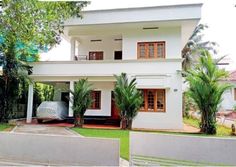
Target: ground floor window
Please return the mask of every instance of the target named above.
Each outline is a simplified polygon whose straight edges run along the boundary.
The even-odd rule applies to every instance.
[[[92,101],[92,103],[90,107],[88,108],[91,109],[101,109],[101,91],[92,91],[91,95],[93,103]]]
[[[165,112],[165,89],[141,89],[142,94],[143,98],[143,103],[140,109],[140,111],[153,112]]]

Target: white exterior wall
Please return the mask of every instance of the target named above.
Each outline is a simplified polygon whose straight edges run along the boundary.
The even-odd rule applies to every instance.
[[[93,85],[94,90],[102,91],[101,92],[101,108],[100,110],[92,109],[88,109],[85,114],[85,116],[111,116],[111,91],[113,90],[114,86],[115,85],[111,82],[91,82]]]
[[[220,109],[227,110],[233,110],[234,106],[236,105],[236,103],[234,95],[234,88],[236,88],[236,84],[232,84],[234,85],[234,87],[228,90],[223,93],[223,100],[220,107],[222,108]]]
[[[183,128],[182,117],[182,84],[181,79],[182,81],[181,74],[179,73],[173,73],[167,78],[169,78],[170,86],[169,88],[165,88],[166,92],[166,112],[139,112],[133,122],[133,128],[142,129],[181,129]],[[160,85],[163,83],[155,82],[157,83],[150,82],[150,83],[145,85],[141,87],[145,88],[164,88]],[[136,86],[140,87],[139,85]]]
[[[146,30],[138,29],[131,31],[124,32],[122,36],[123,36],[123,45],[122,43],[123,49],[123,58],[124,60],[137,59],[137,43],[140,42],[164,41],[166,42],[166,58],[181,58],[181,28],[179,27],[172,27],[170,28],[162,28],[154,30]]]
[[[176,5],[147,7],[135,8],[133,8],[113,9],[109,10],[101,10],[85,11],[81,14],[83,14],[83,19],[78,18],[74,18],[67,21],[65,25],[81,25],[102,24],[120,23],[135,22],[139,22],[146,21],[144,22],[153,21],[164,21],[183,20],[196,19],[200,19],[201,15],[201,8],[202,4],[197,4]]]
[[[114,83],[112,82],[89,82],[93,85],[93,89],[96,90],[101,91],[101,109],[97,110],[98,109],[89,109],[86,111],[85,116],[111,116],[111,91],[112,91],[114,87]],[[68,84],[62,83],[57,83],[55,84],[54,101],[60,101],[61,99],[61,93],[64,92],[68,92],[69,90]]]
[[[96,51],[103,51],[103,59],[106,60],[113,60],[114,58],[114,51],[121,51],[122,49],[122,45],[121,41],[114,41],[115,38],[110,37],[106,37],[102,36],[104,37],[100,37],[94,38],[95,37],[85,38],[80,38],[79,41],[80,42],[78,48],[78,55],[89,55],[89,52]],[[89,41],[92,39],[100,39],[103,41],[99,42],[93,42]]]
[[[54,95],[53,100],[56,101],[61,101],[61,93],[64,92],[69,92],[69,84],[61,83],[56,83],[54,87]]]

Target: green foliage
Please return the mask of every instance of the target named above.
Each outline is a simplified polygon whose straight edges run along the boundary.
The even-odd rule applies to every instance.
[[[233,112],[236,112],[236,105],[234,105],[233,108]]]
[[[3,12],[1,14],[0,23],[0,33],[4,38],[4,42],[1,49],[4,52],[8,52],[8,46],[14,44],[14,48],[19,43],[26,46],[18,50],[18,51],[24,55],[25,50],[26,50],[31,46],[35,46],[39,49],[51,48],[51,47],[60,42],[60,35],[63,31],[64,26],[63,25],[65,20],[74,17],[81,17],[80,12],[82,8],[89,3],[85,1],[71,2],[49,2],[34,0],[3,0],[2,3]]]
[[[201,50],[206,50],[214,52],[212,53],[217,53],[216,49],[217,43],[215,42],[207,41],[203,41],[203,37],[204,35],[202,32],[208,27],[207,25],[199,24],[195,29],[193,33],[185,46],[182,51],[182,56],[184,59],[182,64],[185,71],[193,66],[198,60],[198,59],[201,55]]]
[[[184,92],[183,95],[184,105],[183,103],[184,107],[184,111],[183,116],[185,117],[189,117],[190,115],[190,111],[196,111],[196,105],[194,101],[191,97],[188,96],[188,93]]]
[[[54,86],[46,84],[39,83],[35,83],[35,87],[34,85],[35,90],[33,91],[38,92],[38,95],[42,103],[43,100],[44,101],[53,101],[54,93]]]
[[[1,123],[3,124],[0,124],[0,131],[3,131],[8,129],[12,127],[11,125],[5,123]]]
[[[82,127],[84,122],[84,115],[86,111],[86,110],[92,103],[92,99],[91,94],[92,90],[92,86],[88,81],[87,79],[81,79],[75,84],[74,91],[70,90],[70,91],[72,94],[72,99],[69,99],[73,102],[73,106],[72,108],[74,112],[74,116],[75,120],[74,125],[75,123],[75,127]]]
[[[0,121],[7,121],[11,112],[19,99],[21,92],[20,88],[27,88],[24,86],[19,85],[24,82],[31,82],[27,76],[27,75],[31,73],[31,67],[25,62],[30,61],[34,61],[38,60],[38,55],[39,51],[44,51],[49,49],[60,42],[60,36],[63,32],[63,24],[65,20],[71,17],[80,17],[81,8],[88,4],[87,2],[46,2],[35,0],[2,0],[2,11],[0,14],[0,49],[1,63],[3,66],[3,74],[0,78],[0,96],[2,97],[0,100]]]
[[[132,79],[129,83],[127,75],[124,73],[123,73],[119,76],[115,76],[116,80],[116,82],[114,90],[115,100],[116,104],[120,110],[120,114],[122,121],[122,128],[124,129],[128,128],[131,129],[132,127],[132,122],[133,118],[137,115],[137,113],[143,102],[143,99],[141,93],[136,88],[136,78]]]
[[[231,86],[231,85],[223,83],[220,83],[220,80],[225,79],[228,75],[228,74],[225,70],[219,69],[209,53],[210,52],[204,51],[202,51],[202,54],[199,60],[199,61],[198,65],[197,63],[194,68],[187,71],[186,74],[186,81],[188,81],[189,85],[189,87],[188,96],[192,98],[201,112],[201,132],[208,134],[215,134],[216,132],[216,113],[218,110],[219,104],[221,103],[222,99],[222,95],[224,91],[232,87]]]
[[[216,136],[221,136],[219,137],[226,136],[231,136],[231,128],[226,127],[222,125],[216,125],[217,129]],[[200,121],[198,119],[190,117],[188,118],[185,117],[183,120],[185,124],[198,128],[200,127]]]

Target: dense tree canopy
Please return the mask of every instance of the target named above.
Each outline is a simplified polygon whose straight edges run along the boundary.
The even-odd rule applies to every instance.
[[[49,2],[34,0],[2,0],[2,9],[0,13],[0,56],[3,66],[3,73],[0,77],[0,96],[2,97],[0,100],[0,121],[5,121],[10,118],[9,116],[13,106],[17,105],[17,102],[20,96],[20,92],[22,92],[20,84],[26,83],[27,71],[30,72],[30,68],[26,62],[31,61],[36,61],[38,58],[38,53],[49,49],[60,42],[60,36],[63,32],[63,22],[71,17],[81,17],[80,12],[83,7],[87,5],[88,2]]]
[[[17,47],[17,54],[19,58],[26,59],[21,56],[35,55],[37,49],[46,50],[50,48],[54,45],[60,43],[60,34],[63,33],[63,24],[65,20],[71,17],[81,17],[80,10],[89,3],[84,1],[74,2],[49,2],[34,0],[2,0],[2,7],[3,9],[0,15],[0,50],[5,53],[9,52],[9,47],[13,44],[15,49]],[[29,52],[33,52],[33,54],[29,54]]]

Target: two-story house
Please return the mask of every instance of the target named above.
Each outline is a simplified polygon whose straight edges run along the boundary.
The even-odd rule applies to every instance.
[[[88,81],[92,83],[94,88],[93,97],[93,105],[86,111],[85,116],[90,117],[119,118],[119,114],[113,99],[113,92],[115,81],[114,74],[119,75],[123,72],[127,74],[129,78],[137,78],[137,88],[141,90],[143,94],[143,104],[133,122],[133,128],[162,129],[180,129],[183,127],[182,118],[182,79],[181,75],[182,65],[181,51],[200,19],[201,15],[201,8],[202,4],[187,4],[183,5],[176,5],[145,7],[116,9],[84,11],[82,19],[74,18],[67,21],[65,27],[65,38],[71,42],[71,61],[53,61],[37,62],[33,63],[33,73],[31,76],[35,82],[44,82],[53,83],[56,89],[54,100],[62,100],[67,93],[69,89],[73,90],[75,82],[82,78],[88,78]],[[31,122],[32,116],[33,90],[33,86],[29,85],[29,91],[27,117],[27,122]],[[68,117],[73,117],[73,111],[70,104]]]

